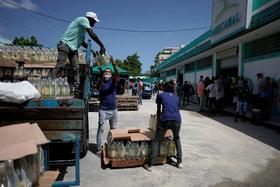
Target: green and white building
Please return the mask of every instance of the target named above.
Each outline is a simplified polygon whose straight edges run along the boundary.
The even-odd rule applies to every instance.
[[[209,30],[197,38],[173,55],[155,67],[155,71],[165,80],[176,79],[181,83],[187,80],[194,84],[198,82],[200,75],[212,77],[222,74],[236,76],[241,75],[255,81],[255,75],[259,72],[276,80],[280,80],[280,0],[213,0],[212,11],[212,26]]]

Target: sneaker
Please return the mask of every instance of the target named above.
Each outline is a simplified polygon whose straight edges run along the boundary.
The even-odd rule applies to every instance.
[[[177,163],[177,168],[182,169],[183,166],[182,163]]]
[[[152,167],[148,164],[145,164],[144,167],[147,171],[151,172],[152,171]]]

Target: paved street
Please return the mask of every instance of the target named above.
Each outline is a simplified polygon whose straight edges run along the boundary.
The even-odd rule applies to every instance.
[[[193,186],[201,187],[206,186],[216,186],[220,187],[225,186],[276,186],[280,185],[280,143],[279,132],[262,126],[255,126],[245,122],[234,123],[233,117],[219,116],[211,118],[202,115],[196,112],[185,110],[180,110],[183,121],[180,134],[181,138],[183,153],[183,169],[179,169],[169,164],[154,166],[152,173],[148,172],[141,167],[126,168],[120,169],[101,169],[100,160],[94,153],[94,145],[96,136],[98,113],[90,112],[90,150],[86,156],[81,161],[81,186],[86,187],[90,187],[95,186],[100,187],[141,186],[145,187],[156,186],[166,187],[173,186],[180,186],[184,187]],[[154,98],[150,100],[145,100],[139,111],[123,111],[119,112],[119,119],[118,128],[137,127],[148,127],[149,115],[155,113],[156,109]],[[74,179],[74,168],[69,166],[64,180]],[[107,134],[110,125],[107,125]]]

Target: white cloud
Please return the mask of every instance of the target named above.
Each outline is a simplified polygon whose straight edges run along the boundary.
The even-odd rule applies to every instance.
[[[22,0],[22,3],[21,1],[20,6],[30,10],[38,10],[38,9],[37,5],[32,2],[31,0]]]
[[[14,4],[27,9],[35,11],[36,10],[38,10],[38,6],[35,4],[30,0],[18,0],[20,1],[12,0],[7,0],[5,1],[9,1],[7,2],[3,1],[0,2],[0,8],[16,9],[19,9],[19,7],[12,5]],[[10,2],[11,3],[7,3],[9,2]]]

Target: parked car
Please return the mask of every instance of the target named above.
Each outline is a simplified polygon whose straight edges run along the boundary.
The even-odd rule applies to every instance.
[[[147,82],[143,82],[143,85],[142,98],[145,98],[150,99],[152,96],[152,91],[153,93],[152,86],[151,84]]]

